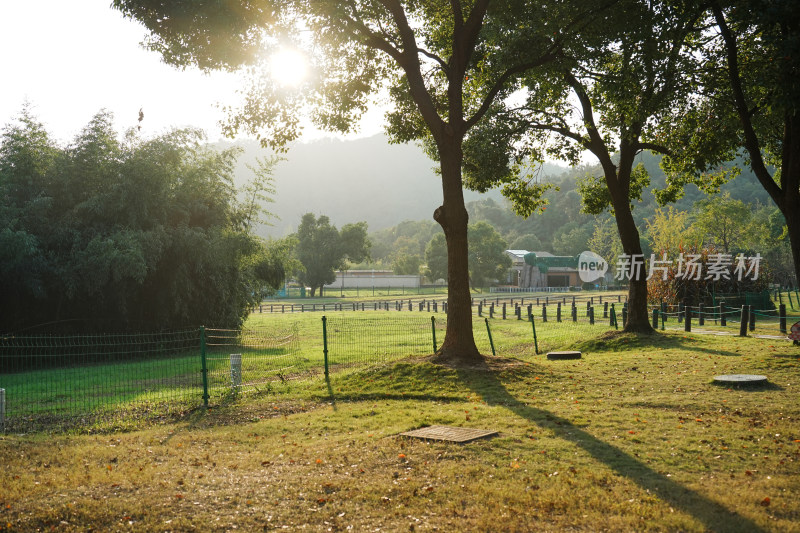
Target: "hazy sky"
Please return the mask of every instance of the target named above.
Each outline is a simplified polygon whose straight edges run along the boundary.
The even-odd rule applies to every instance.
[[[116,128],[121,131],[137,125],[138,111],[143,108],[142,134],[149,135],[160,133],[174,126],[196,126],[204,129],[212,141],[222,136],[217,123],[224,116],[216,104],[237,102],[236,89],[241,83],[234,75],[219,73],[206,75],[196,70],[181,71],[162,63],[158,54],[146,51],[139,45],[147,31],[140,25],[123,18],[119,12],[109,8],[110,0],[0,0],[0,126],[4,126],[17,115],[26,100],[32,104],[35,113],[55,138],[62,142],[70,141],[101,108],[114,112]],[[377,133],[379,126],[364,126],[362,135]],[[308,138],[320,137],[321,133],[309,132]]]

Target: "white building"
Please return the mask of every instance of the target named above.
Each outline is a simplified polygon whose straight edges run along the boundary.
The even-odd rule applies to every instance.
[[[408,288],[417,288],[421,284],[419,275],[396,275],[390,270],[349,270],[347,271],[335,271],[336,279],[333,283],[323,286],[327,289],[370,288],[399,288],[403,287]]]

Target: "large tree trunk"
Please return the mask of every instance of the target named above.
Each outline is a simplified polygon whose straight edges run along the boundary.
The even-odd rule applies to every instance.
[[[797,206],[784,212],[784,217],[786,221],[792,256],[794,265],[795,279],[795,287],[800,283],[800,205]]]
[[[653,329],[648,316],[647,299],[647,272],[643,264],[639,276],[631,276],[629,285],[627,322],[624,326],[624,331],[650,333]],[[632,257],[642,257],[642,251],[638,229],[635,224],[629,205],[626,203],[621,206],[615,206],[615,217],[623,248],[624,253]]]
[[[439,145],[443,193],[443,204],[435,210],[433,217],[442,227],[446,238],[448,259],[448,303],[447,326],[444,342],[437,352],[439,359],[459,364],[468,364],[481,361],[482,357],[475,344],[472,326],[472,311],[468,264],[468,239],[467,235],[468,217],[464,202],[461,173],[462,150],[460,140],[451,137]]]
[[[623,141],[620,146],[619,171],[608,158],[603,166],[605,179],[611,198],[616,222],[624,253],[632,258],[637,257],[644,263],[639,233],[632,215],[630,204],[630,182],[635,153],[631,144]],[[629,285],[627,321],[624,325],[624,331],[631,332],[651,333],[654,331],[648,317],[647,300],[647,273],[643,263],[641,269],[631,273]]]

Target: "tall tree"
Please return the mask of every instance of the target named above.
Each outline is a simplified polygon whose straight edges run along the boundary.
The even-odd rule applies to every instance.
[[[597,214],[609,208],[615,218],[624,253],[631,258],[630,264],[644,259],[639,232],[632,214],[632,207],[649,184],[649,176],[642,164],[636,164],[636,156],[644,150],[669,154],[669,148],[653,139],[653,124],[677,102],[688,98],[694,88],[692,76],[686,75],[693,58],[690,42],[702,9],[665,1],[643,2],[632,0],[617,2],[601,21],[586,28],[580,41],[563,48],[558,62],[553,64],[545,84],[541,76],[530,77],[527,84],[527,97],[523,102],[498,108],[492,117],[506,125],[501,142],[517,148],[519,154],[532,153],[534,159],[542,159],[546,153],[576,164],[582,151],[589,151],[600,162],[601,174],[588,177],[581,185],[585,213]],[[647,312],[647,278],[630,271],[626,331],[652,331]],[[469,153],[473,168],[482,173],[494,165],[483,149],[475,148],[474,153]],[[488,130],[481,143],[489,142],[501,129]]]
[[[336,278],[335,269],[344,269],[348,260],[359,263],[369,256],[369,242],[367,238],[366,223],[349,224],[344,226],[340,232],[335,226],[331,225],[328,217],[324,215],[317,217],[312,213],[306,213],[302,218],[296,236],[297,241],[296,255],[303,268],[298,275],[300,281],[311,288],[311,297],[315,296],[318,288],[321,296],[325,284],[333,283]]]
[[[446,335],[439,356],[465,362],[481,359],[473,338],[469,282],[467,232],[468,218],[464,203],[463,186],[482,191],[504,183],[506,195],[518,201],[534,205],[539,190],[515,172],[491,173],[462,179],[463,143],[492,107],[504,101],[520,87],[520,77],[553,60],[566,39],[581,30],[574,20],[582,20],[598,8],[567,0],[536,4],[520,0],[494,1],[433,0],[424,2],[396,0],[284,1],[267,4],[254,0],[234,4],[212,0],[174,3],[157,0],[114,0],[113,5],[127,16],[141,21],[152,32],[147,46],[160,52],[167,62],[180,66],[192,63],[206,69],[233,69],[244,64],[256,64],[265,44],[273,49],[295,36],[296,45],[309,40],[318,58],[311,69],[317,74],[298,91],[286,91],[267,76],[257,79],[239,111],[234,110],[229,125],[231,131],[243,129],[259,135],[268,129],[267,142],[282,144],[298,137],[301,127],[299,110],[310,104],[313,120],[322,127],[348,132],[367,108],[372,94],[386,88],[396,108],[389,115],[389,132],[397,142],[423,141],[440,165],[443,200],[432,216],[443,227],[448,249],[448,314]],[[507,161],[506,144],[490,147],[497,161]]]
[[[675,110],[664,133],[681,146],[666,162],[673,174],[672,189],[680,189],[699,170],[712,169],[742,153],[758,180],[785,218],[794,266],[796,284],[800,279],[800,81],[800,11],[792,0],[710,1],[707,37],[700,64],[702,90],[694,100]]]

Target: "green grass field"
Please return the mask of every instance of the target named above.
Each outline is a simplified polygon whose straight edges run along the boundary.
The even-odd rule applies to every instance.
[[[12,531],[57,530],[204,531],[252,530],[411,531],[800,531],[800,404],[798,400],[800,349],[784,341],[667,332],[649,336],[610,333],[573,343],[585,356],[578,361],[551,361],[527,351],[518,358],[488,358],[486,364],[462,369],[436,365],[418,357],[320,379],[283,382],[268,391],[230,398],[207,412],[129,432],[101,435],[6,435],[0,438],[0,526]],[[398,434],[430,423],[499,430],[499,437],[463,445],[410,440]],[[752,390],[713,385],[712,376],[730,373],[766,374],[771,384]],[[517,323],[497,324],[498,337],[513,347],[510,334]]]
[[[447,316],[441,312],[433,314],[414,306],[415,311],[329,311],[325,313],[254,313],[247,322],[248,333],[243,337],[223,331],[209,333],[206,359],[210,406],[226,400],[232,394],[273,388],[279,382],[324,375],[323,315],[327,320],[329,371],[334,372],[383,364],[412,355],[427,355],[434,351],[434,329],[438,345],[443,341]],[[132,362],[119,359],[103,364],[99,363],[0,375],[0,388],[6,388],[7,404],[6,430],[17,431],[58,427],[97,431],[134,427],[144,419],[162,417],[166,413],[181,415],[203,404],[203,387],[199,346],[193,351],[176,353],[169,357],[138,353]],[[489,320],[492,338],[490,342],[485,317],[490,316],[489,305],[483,307],[483,317],[474,316],[473,329],[477,345],[483,353],[517,357],[524,360],[547,351],[563,349],[576,342],[595,337],[611,327],[598,305],[595,325],[589,325],[585,304],[578,306],[578,321],[573,323],[569,302],[563,306],[559,323],[556,300],[564,299],[552,297],[544,322],[542,306],[534,306],[536,345],[533,337],[534,326],[528,320],[517,320],[510,305],[505,320],[501,318],[501,307],[496,305],[493,319]],[[231,353],[242,354],[241,384],[234,387],[231,371]],[[738,323],[730,322],[725,328],[708,319],[705,326],[694,325],[695,329],[738,333]],[[272,346],[258,335],[282,337],[292,331],[294,335],[291,346]],[[760,320],[754,334],[777,334],[777,323]],[[672,317],[665,325],[670,330],[679,330],[683,327]]]

